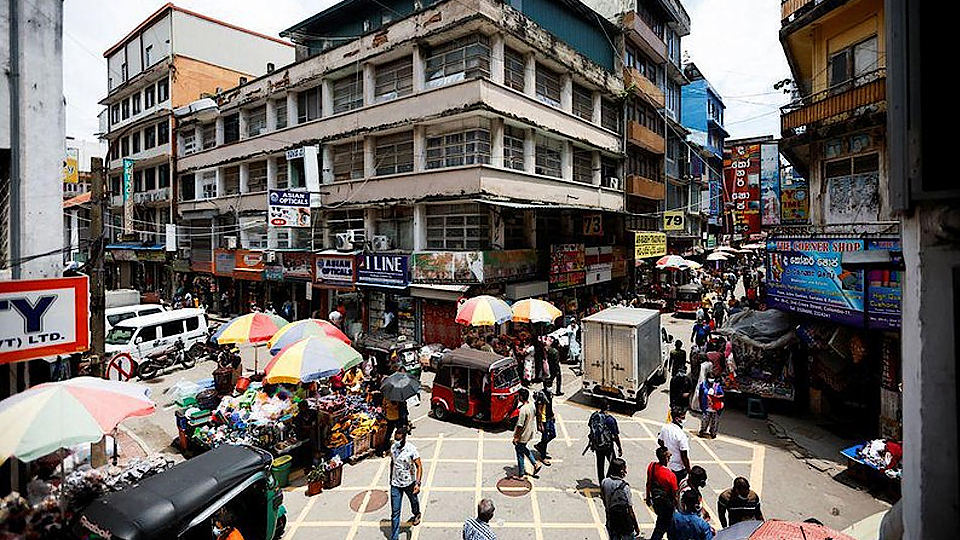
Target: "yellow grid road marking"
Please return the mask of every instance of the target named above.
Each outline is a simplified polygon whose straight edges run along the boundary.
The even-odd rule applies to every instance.
[[[346,540],[352,540],[356,535],[361,522],[366,510],[367,505],[370,497],[370,492],[378,483],[381,475],[382,475],[385,468],[390,462],[388,459],[382,459],[377,471],[369,485],[357,513],[356,514],[350,529],[346,537]]]
[[[573,442],[569,434],[567,429],[566,424],[561,414],[557,413],[555,414],[557,423],[559,424],[564,437],[564,439],[568,447],[572,447]]]
[[[420,500],[426,503],[429,499],[429,494],[433,481],[440,453],[444,440],[444,434],[440,432],[434,451],[433,457],[427,477],[426,482],[422,484],[419,496]],[[420,526],[413,527],[412,532],[409,537],[410,540],[418,540],[419,536]],[[421,514],[423,511],[423,505],[421,505]]]

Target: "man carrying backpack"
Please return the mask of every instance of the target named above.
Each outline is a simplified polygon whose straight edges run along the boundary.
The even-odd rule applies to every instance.
[[[670,451],[665,447],[658,447],[656,451],[657,462],[650,462],[647,470],[646,493],[646,504],[652,508],[657,518],[651,540],[661,540],[669,527],[673,516],[677,496],[678,486],[675,474],[667,467],[670,457]]]
[[[639,525],[633,508],[631,490],[629,485],[624,479],[627,471],[626,462],[621,458],[612,458],[609,474],[606,478],[602,479],[600,486],[601,497],[606,511],[606,526],[610,540],[633,540],[639,537]]]
[[[553,410],[552,395],[548,387],[543,389],[535,393],[535,399],[538,429],[541,433],[541,440],[533,446],[539,453],[540,461],[546,465],[550,465],[550,457],[547,451],[547,446],[549,442],[556,438],[555,414]]]
[[[593,413],[588,422],[589,431],[588,440],[588,445],[584,452],[588,449],[595,453],[597,462],[598,483],[602,483],[606,475],[604,469],[606,462],[623,453],[618,426],[616,419],[607,412],[609,408],[609,402],[608,398],[602,398],[599,411]],[[616,445],[616,453],[614,453],[614,445]]]

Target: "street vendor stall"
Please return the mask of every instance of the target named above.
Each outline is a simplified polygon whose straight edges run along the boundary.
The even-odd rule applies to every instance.
[[[795,400],[794,357],[797,352],[797,341],[793,322],[787,313],[776,310],[759,311],[747,310],[732,316],[726,325],[714,331],[731,342],[732,361],[725,359],[722,363],[723,385],[726,392],[749,394],[764,398],[782,399],[791,401]]]

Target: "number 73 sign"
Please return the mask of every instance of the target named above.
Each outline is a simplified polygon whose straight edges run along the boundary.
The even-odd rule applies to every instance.
[[[683,211],[665,211],[663,218],[663,231],[681,231],[685,230],[685,219]]]

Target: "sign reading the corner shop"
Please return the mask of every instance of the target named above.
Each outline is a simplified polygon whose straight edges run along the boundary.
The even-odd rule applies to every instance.
[[[50,356],[70,354],[87,350],[89,346],[88,322],[89,318],[88,299],[88,277],[72,277],[46,280],[24,280],[0,282],[0,364]]]

